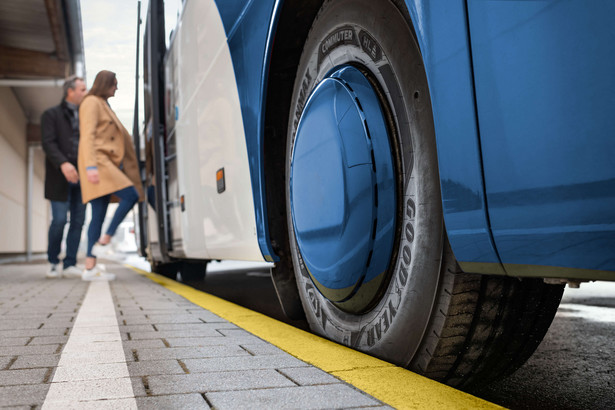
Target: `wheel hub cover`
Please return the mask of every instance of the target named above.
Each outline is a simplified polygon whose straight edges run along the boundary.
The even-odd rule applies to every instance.
[[[297,130],[292,156],[290,175],[290,194],[291,210],[298,249],[304,265],[318,290],[332,302],[347,302],[362,288],[369,288],[368,284],[387,270],[393,247],[395,223],[395,186],[393,164],[387,128],[377,95],[366,77],[355,67],[345,66],[330,74],[314,89],[305,106]],[[372,301],[379,289],[375,288],[362,298],[365,305]]]

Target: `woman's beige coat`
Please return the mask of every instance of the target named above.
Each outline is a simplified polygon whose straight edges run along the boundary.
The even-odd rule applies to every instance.
[[[132,185],[137,189],[140,202],[144,198],[142,186],[140,179],[138,164],[131,137],[104,99],[97,96],[90,95],[83,100],[79,107],[80,135],[78,165],[83,203],[87,203],[93,199],[112,193]],[[86,167],[96,166],[99,173],[99,184],[94,184],[87,180]],[[121,170],[119,164],[123,165]]]

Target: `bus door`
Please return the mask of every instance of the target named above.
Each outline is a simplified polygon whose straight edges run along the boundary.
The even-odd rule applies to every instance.
[[[169,254],[172,250],[171,227],[169,210],[168,177],[168,170],[167,163],[174,158],[168,152],[168,142],[165,136],[165,119],[164,100],[161,95],[164,91],[164,76],[162,70],[162,63],[166,48],[164,37],[164,9],[162,0],[152,0],[149,5],[146,21],[144,45],[144,81],[145,161],[146,165],[145,188],[150,206],[148,210],[148,216],[142,219],[145,225],[139,228],[147,230],[148,247],[150,255],[153,259],[165,262],[170,260]]]

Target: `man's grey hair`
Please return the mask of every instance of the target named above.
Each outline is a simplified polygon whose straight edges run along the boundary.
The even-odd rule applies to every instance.
[[[84,81],[83,78],[82,78],[78,76],[74,75],[65,79],[63,86],[63,98],[66,98],[68,94],[68,90],[71,89],[75,90],[76,86],[76,82],[79,80],[80,81]]]

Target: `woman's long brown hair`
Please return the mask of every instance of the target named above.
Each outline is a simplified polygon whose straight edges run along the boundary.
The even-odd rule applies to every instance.
[[[93,85],[89,91],[87,95],[94,95],[102,98],[106,100],[108,97],[108,92],[111,87],[115,84],[116,78],[116,73],[106,70],[101,70],[96,76]]]

